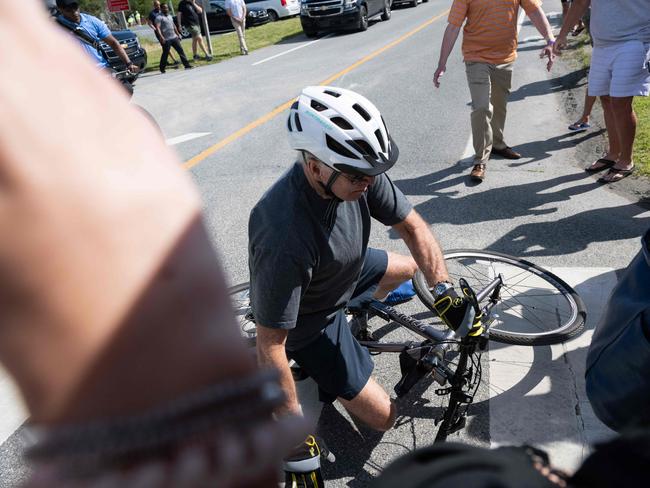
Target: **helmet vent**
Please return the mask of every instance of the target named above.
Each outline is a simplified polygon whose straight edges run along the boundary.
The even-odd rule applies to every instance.
[[[371,117],[366,110],[365,110],[358,104],[354,104],[352,108],[360,114],[362,118],[366,121],[370,121]]]
[[[287,123],[288,131],[291,132],[293,131],[291,124],[291,117],[290,115],[287,119]]]
[[[298,110],[299,106],[299,103],[297,99],[291,106],[290,109],[293,110]]]
[[[378,128],[375,132],[375,135],[381,148],[382,152],[386,152],[386,149],[385,142],[379,129]]]
[[[337,117],[330,118],[330,120],[340,128],[345,130],[349,130],[353,129],[353,127],[348,121],[341,117]]]
[[[324,93],[334,97],[337,98],[341,96],[340,93],[335,92],[330,90],[325,90]]]
[[[294,120],[297,131],[302,132],[302,128],[299,116],[297,112],[295,113],[294,114]]]
[[[326,135],[326,143],[328,148],[337,153],[347,158],[354,159],[360,159],[356,155],[339,143],[334,139],[328,135]]]
[[[357,150],[364,155],[369,155],[372,159],[376,160],[377,156],[375,152],[367,141],[362,139],[356,139],[358,140],[353,140],[345,141],[352,147]]]
[[[310,104],[313,109],[319,112],[321,112],[326,110],[329,108],[317,101],[312,99]]]

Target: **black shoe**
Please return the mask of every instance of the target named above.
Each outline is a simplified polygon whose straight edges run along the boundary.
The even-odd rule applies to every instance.
[[[186,70],[195,68],[191,65],[187,65],[185,66],[184,66]]]
[[[166,70],[162,69],[160,69],[160,73],[163,74],[167,73],[166,72]]]
[[[506,146],[505,148],[499,149],[493,147],[490,154],[495,154],[500,156],[504,158],[513,160],[521,158],[521,154],[515,151],[511,147]]]
[[[205,60],[208,61],[212,61],[213,57],[209,55],[205,57]]]

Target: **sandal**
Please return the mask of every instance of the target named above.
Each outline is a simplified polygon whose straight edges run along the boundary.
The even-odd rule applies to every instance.
[[[595,173],[601,171],[605,169],[612,168],[616,163],[616,161],[604,158],[600,158],[594,162],[584,170],[588,173]],[[598,164],[601,166],[593,167]]]
[[[578,121],[568,126],[568,129],[572,131],[581,131],[586,130],[590,128],[590,124],[587,122],[580,122]]]
[[[631,169],[624,169],[610,168],[607,173],[597,180],[602,183],[612,183],[617,182],[628,176],[632,174],[634,170],[634,165]],[[610,179],[605,179],[609,175]]]

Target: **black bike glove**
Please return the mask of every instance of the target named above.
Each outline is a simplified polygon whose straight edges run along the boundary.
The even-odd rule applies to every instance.
[[[448,327],[455,331],[461,326],[465,317],[467,309],[470,305],[465,296],[459,296],[452,286],[435,298],[434,307],[435,310],[438,315]]]
[[[283,469],[285,472],[285,483],[286,488],[322,488],[324,484],[321,472],[321,466],[320,457],[322,456],[333,462],[334,457],[326,448],[322,440],[310,434],[302,443],[294,448],[288,457],[283,460]]]

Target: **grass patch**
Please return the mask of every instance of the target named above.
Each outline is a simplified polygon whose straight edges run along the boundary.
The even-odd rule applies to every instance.
[[[634,108],[638,119],[636,136],[634,146],[634,160],[639,173],[650,176],[650,97],[635,97],[634,104]]]
[[[302,29],[299,18],[295,17],[246,29],[246,43],[250,51],[278,43],[302,33]],[[234,31],[222,35],[212,36],[211,40],[213,51],[213,60],[208,62],[203,60],[197,61],[192,61],[191,39],[185,39],[181,41],[185,54],[195,67],[215,63],[240,55],[238,39]],[[157,41],[146,38],[140,38],[141,44],[147,50],[148,62],[145,71],[154,71],[158,69],[162,52],[162,48]],[[178,58],[173,48],[172,53]],[[197,53],[202,56],[201,52]]]

